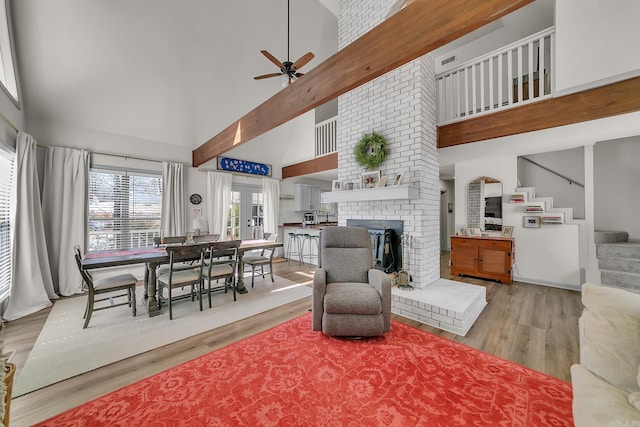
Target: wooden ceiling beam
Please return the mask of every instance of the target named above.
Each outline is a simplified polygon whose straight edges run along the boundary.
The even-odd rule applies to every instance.
[[[640,97],[629,94],[640,94],[640,76],[630,79],[572,94],[540,101],[438,127],[438,148],[442,148],[545,129],[604,118],[622,114],[640,111]]]
[[[337,153],[333,153],[319,157],[306,161],[283,167],[282,168],[282,178],[284,179],[297,176],[305,175],[313,173],[337,169],[338,165],[338,158]]]
[[[193,166],[198,166],[332,99],[458,38],[534,1],[532,0],[414,0],[398,12],[308,72],[305,76],[282,90],[193,151]]]

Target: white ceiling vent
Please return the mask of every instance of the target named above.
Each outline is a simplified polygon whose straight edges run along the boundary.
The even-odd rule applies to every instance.
[[[442,59],[441,65],[444,65],[455,61],[456,59],[456,55],[452,56],[443,60]]]

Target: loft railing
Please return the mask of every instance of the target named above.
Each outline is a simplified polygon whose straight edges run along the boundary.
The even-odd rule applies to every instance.
[[[447,71],[436,76],[437,90],[437,121],[440,125],[487,113],[541,100],[552,96],[554,84],[555,27],[552,27],[466,63],[455,69]]]
[[[337,151],[337,117],[333,117],[315,125],[315,156],[317,157],[332,153]]]

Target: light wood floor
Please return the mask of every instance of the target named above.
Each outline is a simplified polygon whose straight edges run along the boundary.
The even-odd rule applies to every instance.
[[[579,361],[578,337],[578,318],[583,309],[578,292],[516,282],[509,286],[494,282],[471,278],[451,277],[448,265],[448,253],[441,256],[441,276],[487,287],[488,304],[466,336],[462,337],[395,315],[392,319],[453,340],[570,382],[570,365]],[[229,325],[147,352],[13,399],[11,405],[11,426],[27,426],[161,371],[274,326],[308,312],[310,308],[310,297]],[[47,309],[21,319],[8,323],[5,332],[5,351],[12,352],[11,361],[16,364],[19,373],[51,310]],[[313,265],[283,262],[274,264],[275,274],[300,283],[309,281],[313,272]]]

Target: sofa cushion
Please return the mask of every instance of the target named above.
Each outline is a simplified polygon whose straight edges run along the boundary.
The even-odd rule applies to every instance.
[[[366,283],[331,283],[326,285],[326,290],[324,298],[324,313],[333,314],[376,315],[382,313],[382,301],[380,295],[375,288]]]
[[[640,307],[640,294],[635,293],[616,288],[585,283],[582,288],[582,301],[585,307],[579,323],[580,327],[580,364],[613,385],[629,392],[640,391],[637,379],[640,362]]]
[[[640,412],[628,402],[628,393],[608,383],[595,375],[580,365],[572,365],[571,374],[573,393],[573,410],[574,422],[577,427],[590,426],[610,426],[614,425],[627,426],[634,425],[640,418]]]

